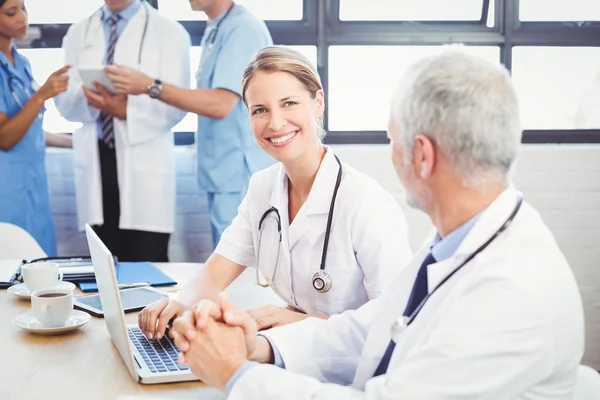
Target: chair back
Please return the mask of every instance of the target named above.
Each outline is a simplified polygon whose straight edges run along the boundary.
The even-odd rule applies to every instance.
[[[29,260],[47,257],[46,253],[31,235],[21,227],[8,223],[0,222],[0,260],[5,259],[22,259]]]

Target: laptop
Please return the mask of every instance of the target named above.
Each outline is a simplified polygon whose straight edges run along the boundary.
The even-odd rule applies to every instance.
[[[144,384],[191,381],[199,380],[192,373],[187,366],[178,364],[179,351],[172,340],[166,335],[160,340],[148,340],[137,325],[126,325],[115,269],[114,259],[111,253],[90,226],[86,224],[85,228],[89,248],[93,264],[101,302],[107,327],[112,340],[133,379]]]

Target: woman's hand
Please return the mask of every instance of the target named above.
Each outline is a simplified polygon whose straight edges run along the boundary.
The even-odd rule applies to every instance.
[[[55,96],[66,91],[68,87],[68,83],[69,79],[68,75],[65,75],[71,67],[69,64],[52,73],[44,84],[37,92],[37,93],[44,101],[54,97]]]
[[[149,305],[138,314],[138,324],[141,331],[145,334],[148,339],[160,339],[162,338],[169,323],[173,318],[180,316],[189,308],[178,301],[173,299],[164,298]]]
[[[256,321],[259,331],[278,326],[280,326],[299,321],[312,316],[303,313],[272,305],[268,305],[254,309],[248,311],[248,314]]]

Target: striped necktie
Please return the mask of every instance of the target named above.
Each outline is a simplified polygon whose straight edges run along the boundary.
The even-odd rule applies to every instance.
[[[118,38],[117,31],[117,22],[122,18],[117,14],[113,14],[108,20],[110,28],[109,40],[106,57],[106,64],[112,64],[113,62],[115,49]],[[113,116],[101,112],[100,117],[102,140],[109,148],[114,148],[114,135]]]
[[[424,260],[418,272],[405,310],[403,314],[405,316],[410,316],[418,307],[428,293],[428,284],[427,267],[437,261],[430,252]],[[395,342],[391,340],[374,374],[374,377],[385,373],[387,370],[391,356],[395,347]]]

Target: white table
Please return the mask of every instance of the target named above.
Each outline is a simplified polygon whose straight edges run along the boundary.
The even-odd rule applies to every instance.
[[[5,400],[68,399],[103,400],[120,399],[153,400],[166,399],[224,399],[224,394],[199,382],[151,385],[141,385],[131,378],[110,338],[103,319],[92,317],[92,321],[77,331],[57,336],[40,336],[29,333],[14,326],[11,321],[16,316],[30,310],[30,302],[13,296],[4,290],[0,290],[0,353],[2,357],[0,368],[1,398]],[[270,303],[281,304],[281,300],[269,289],[259,288],[254,282],[254,270],[248,268],[227,290],[230,300],[241,308],[250,308]],[[177,281],[180,285],[163,289],[170,292],[176,292],[197,269],[202,268],[203,264],[159,263],[156,265]],[[127,313],[127,323],[136,323],[137,313]]]

